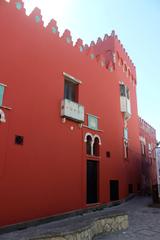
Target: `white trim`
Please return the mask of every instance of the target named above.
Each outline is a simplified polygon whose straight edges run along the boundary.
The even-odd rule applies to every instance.
[[[96,137],[97,139],[98,137],[99,143],[99,145],[103,144],[101,143],[101,139],[99,135],[95,134],[93,138],[94,142]]]
[[[89,113],[87,113],[85,114],[93,117],[94,117],[98,119],[99,119],[101,118],[97,116]]]
[[[79,80],[75,78],[67,73],[63,72],[63,75],[68,78],[69,78],[69,80],[73,82],[78,84],[82,84],[82,81]]]
[[[1,108],[0,110],[0,116],[1,114],[0,122],[1,122],[5,123],[6,121],[5,114],[3,110]]]
[[[12,110],[12,108],[11,107],[3,106],[4,105],[0,106],[0,108],[3,108],[8,110]]]
[[[1,86],[7,87],[7,85],[2,83],[0,83]]]
[[[119,84],[125,85],[125,84],[122,80],[118,82],[120,83]]]
[[[92,139],[92,143],[94,138],[93,135],[91,133],[87,132],[85,135],[84,140],[84,142],[87,142],[87,138],[89,135]]]

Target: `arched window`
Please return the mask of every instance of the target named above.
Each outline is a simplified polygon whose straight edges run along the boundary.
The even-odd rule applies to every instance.
[[[99,139],[97,136],[94,140],[93,149],[93,155],[98,156],[100,155],[99,150],[100,150],[99,147]]]
[[[87,137],[86,146],[86,154],[91,155],[92,153],[92,138],[89,134]]]

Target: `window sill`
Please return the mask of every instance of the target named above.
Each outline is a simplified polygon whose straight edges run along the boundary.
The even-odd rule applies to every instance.
[[[12,110],[12,108],[11,107],[3,106],[4,105],[0,106],[0,108],[8,110]]]
[[[89,159],[93,159],[98,160],[102,158],[99,156],[92,155],[86,154],[86,157]]]
[[[87,128],[94,131],[101,132],[105,132],[103,130],[97,129],[93,129],[89,127],[88,126],[83,124],[83,127],[86,128]]]

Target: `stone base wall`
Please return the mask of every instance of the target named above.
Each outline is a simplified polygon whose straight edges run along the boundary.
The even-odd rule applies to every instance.
[[[50,236],[48,235],[47,237],[47,235],[30,239],[31,240],[75,240],[92,240],[93,237],[100,234],[108,232],[114,232],[119,230],[123,230],[128,228],[128,216],[129,215],[126,214],[122,215],[108,216],[101,219],[98,219],[96,220],[88,226],[85,226],[85,228],[79,229],[71,233],[64,233],[56,234],[56,236],[51,234]]]

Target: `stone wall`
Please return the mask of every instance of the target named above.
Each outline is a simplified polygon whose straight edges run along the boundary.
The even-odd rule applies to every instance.
[[[126,214],[115,214],[94,220],[91,224],[80,229],[78,229],[73,232],[60,233],[55,235],[51,234],[49,235],[47,234],[40,237],[32,238],[29,240],[92,240],[93,237],[100,234],[108,232],[114,232],[119,230],[123,230],[128,228],[128,215]]]

